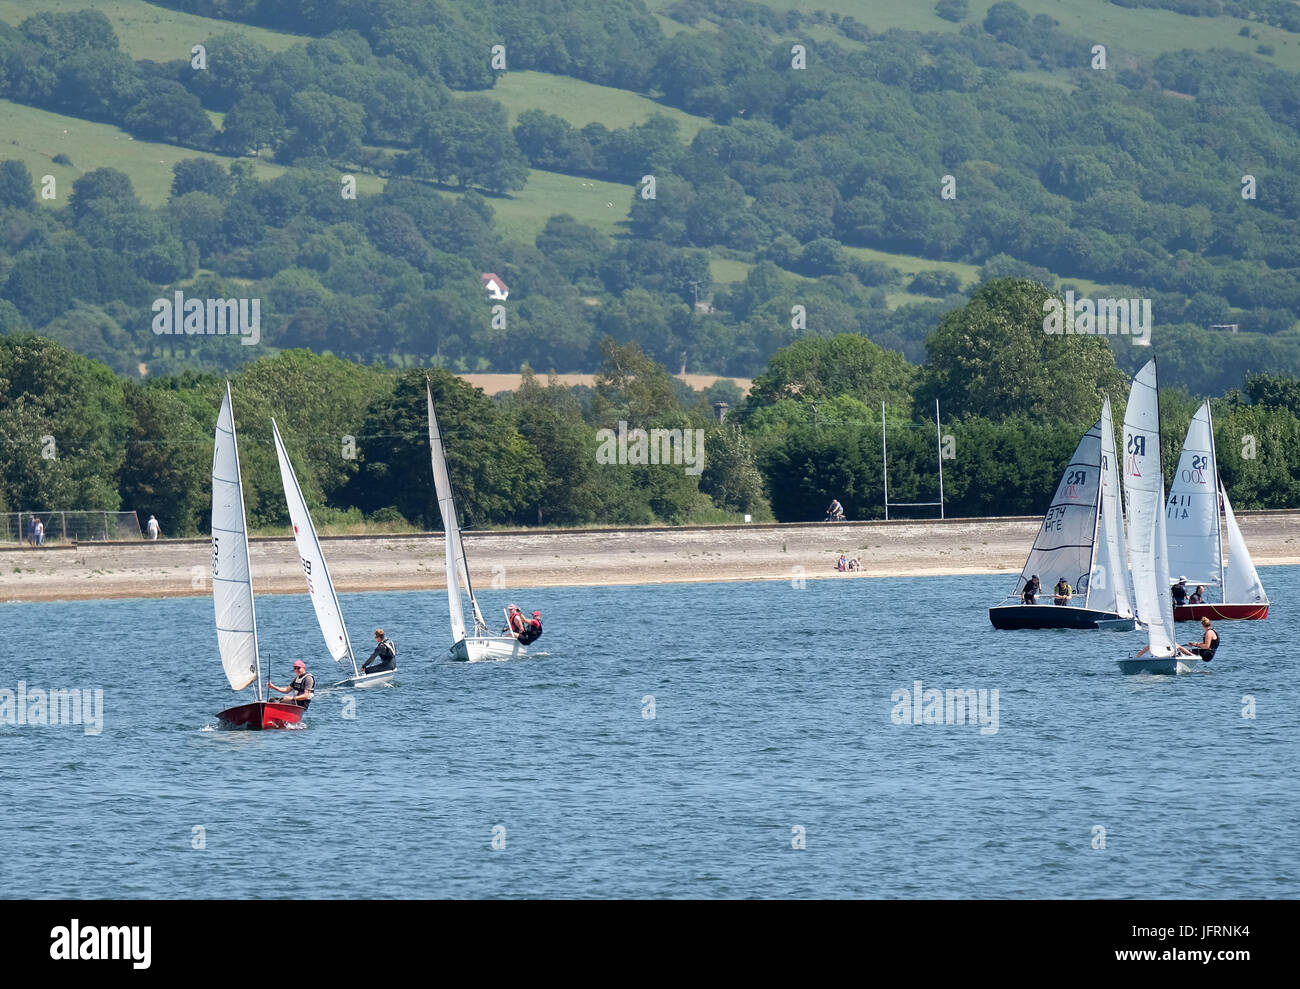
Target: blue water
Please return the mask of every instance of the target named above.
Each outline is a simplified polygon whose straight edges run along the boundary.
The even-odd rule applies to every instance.
[[[514,600],[544,612],[547,631],[528,660],[467,665],[435,661],[446,644],[446,597],[436,592],[343,595],[357,647],[379,623],[399,642],[399,684],[391,689],[319,694],[300,731],[215,731],[215,712],[236,703],[217,660],[208,598],[5,605],[0,686],[103,688],[103,734],[72,726],[0,726],[4,798],[0,822],[0,889],[9,897],[1296,897],[1300,892],[1295,766],[1300,762],[1300,719],[1290,606],[1300,590],[1300,567],[1263,570],[1275,606],[1268,622],[1223,623],[1223,647],[1205,673],[1166,678],[1121,676],[1113,661],[1139,648],[1140,634],[993,631],[985,609],[1004,595],[1008,577],[814,580],[801,589],[774,582],[511,591]],[[259,598],[260,641],[278,684],[288,680],[292,659],[305,657],[324,682],[331,671],[306,597]],[[921,680],[925,687],[998,690],[997,733],[973,724],[894,724],[892,694]],[[489,590],[485,606],[495,614],[506,599]],[[1255,718],[1243,718],[1244,695],[1255,698]]]

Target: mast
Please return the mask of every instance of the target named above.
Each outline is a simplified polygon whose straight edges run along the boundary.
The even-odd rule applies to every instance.
[[[258,645],[255,606],[255,596],[253,592],[251,564],[248,543],[246,510],[242,482],[242,474],[239,462],[237,438],[229,380],[226,380],[226,400],[231,413],[230,420],[231,437],[234,454],[235,479],[239,496],[240,517],[243,528],[243,552],[249,586],[249,599],[256,673],[257,677],[256,682],[257,699],[260,704],[263,700],[263,687],[260,666],[260,653]]]
[[[1104,472],[1103,466],[1105,445],[1104,441],[1099,443],[1098,462],[1098,486],[1094,517],[1093,531],[1087,571],[1088,577],[1088,585],[1083,606],[1087,610],[1092,593],[1092,574],[1096,556],[1099,530],[1105,493],[1103,484]],[[1104,429],[1104,417],[1102,424]]]
[[[1214,471],[1214,482],[1215,504],[1214,513],[1216,542],[1218,548],[1220,597],[1222,602],[1227,603],[1225,579],[1225,565],[1222,541],[1222,530],[1221,515],[1223,498],[1221,492],[1221,482],[1218,470],[1211,408],[1208,398],[1205,403],[1209,433],[1211,457]]]
[[[299,537],[298,524],[294,520],[294,508],[296,507],[305,523],[314,561],[320,564],[329,593],[334,615],[337,617],[348,656],[356,677],[360,675],[341,607],[318,536],[299,483],[276,423],[272,417],[273,434],[281,469],[282,480],[287,498],[291,495],[294,500],[289,504],[291,523],[294,527],[296,543]],[[315,588],[308,573],[308,585],[315,607],[316,601]],[[317,610],[317,616],[328,644],[329,635],[324,626],[323,617]]]

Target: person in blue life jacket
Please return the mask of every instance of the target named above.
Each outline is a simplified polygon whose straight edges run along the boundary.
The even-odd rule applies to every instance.
[[[276,686],[268,677],[267,688],[286,695],[283,702],[290,703],[295,703],[304,709],[308,708],[314,693],[314,676],[307,672],[305,661],[299,660],[293,663],[295,677],[287,687]]]
[[[397,668],[395,659],[396,647],[392,640],[386,637],[383,628],[376,628],[374,634],[377,645],[361,666],[360,670],[362,674],[367,674],[393,670]],[[377,663],[373,667],[369,664],[373,662]]]

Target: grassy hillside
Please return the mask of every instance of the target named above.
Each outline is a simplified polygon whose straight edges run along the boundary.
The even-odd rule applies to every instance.
[[[175,146],[139,140],[111,125],[94,123],[0,99],[0,116],[4,121],[3,135],[0,139],[0,158],[12,158],[24,161],[38,182],[44,174],[54,174],[58,184],[58,200],[49,205],[61,205],[77,177],[100,167],[116,168],[129,175],[140,201],[156,206],[166,203],[172,180],[172,169],[177,161],[187,158],[204,157],[228,164],[232,158]],[[281,167],[250,157],[260,179],[274,178],[285,170]],[[359,175],[358,186],[365,192],[379,191],[379,180]],[[67,166],[53,163],[52,158],[61,153],[67,155],[73,164]]]
[[[281,51],[304,39],[293,35],[226,21],[196,16],[153,5],[142,0],[0,0],[0,19],[16,26],[29,16],[46,11],[63,13],[92,8],[105,15],[112,24],[119,39],[121,49],[136,59],[166,61],[177,58],[189,58],[190,47],[209,37],[223,33],[241,34],[274,51]]]
[[[561,117],[578,128],[595,121],[611,129],[620,128],[643,122],[656,112],[678,122],[681,140],[688,142],[704,127],[711,123],[707,118],[696,116],[628,91],[534,71],[511,71],[500,76],[494,89],[484,94],[502,103],[512,126],[521,112],[531,109],[539,109]]]
[[[1274,46],[1276,55],[1262,59],[1290,71],[1300,71],[1300,39],[1286,31],[1256,22],[1230,17],[1194,17],[1163,10],[1119,7],[1105,0],[1015,0],[1030,15],[1046,14],[1059,21],[1064,31],[1104,44],[1150,55],[1185,49],[1205,51],[1215,47],[1252,55],[1259,44]],[[893,27],[906,30],[955,32],[962,27],[935,15],[933,0],[818,0],[817,4],[771,0],[764,4],[775,10],[820,10],[852,16],[878,34]],[[988,10],[998,0],[969,0],[969,15],[964,23],[981,23]],[[821,28],[813,30],[810,36],[819,39],[831,37],[845,50],[856,46],[841,35],[827,35]],[[661,11],[672,5],[674,0],[645,0],[650,10]],[[1240,37],[1238,32],[1246,25],[1256,37]]]

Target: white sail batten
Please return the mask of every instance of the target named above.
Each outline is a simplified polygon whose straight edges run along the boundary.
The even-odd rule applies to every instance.
[[[1137,614],[1147,625],[1150,650],[1154,658],[1169,658],[1177,653],[1166,546],[1164,489],[1161,462],[1156,366],[1153,358],[1135,375],[1129,397],[1124,422],[1124,485],[1128,500],[1129,533],[1128,542],[1129,559],[1133,577]]]
[[[1224,569],[1224,601],[1234,603],[1268,604],[1268,599],[1241,533],[1225,489],[1222,495],[1228,533],[1228,551]]]
[[[308,589],[321,631],[330,654],[335,661],[350,660],[355,675],[359,672],[343,618],[340,604],[325,560],[320,542],[295,473],[274,419],[272,419],[273,434],[284,492],[297,548]]]
[[[432,400],[431,387],[426,383],[430,448],[435,485],[444,531],[446,574],[449,608],[453,640],[458,641],[467,637],[461,592],[462,583],[469,598],[475,622],[475,634],[484,634],[487,628],[474,596],[454,502],[444,447]]]
[[[1108,396],[1104,401],[1100,423],[1101,453],[1097,544],[1088,587],[1089,593],[1087,607],[1129,618],[1133,617],[1133,607],[1129,591],[1129,580],[1121,502],[1122,495],[1115,446],[1111,406]]]
[[[1170,487],[1166,513],[1170,573],[1188,577],[1190,584],[1219,585],[1222,581],[1222,542],[1219,518],[1218,474],[1208,400],[1198,410],[1191,420],[1176,472]]]
[[[261,678],[244,502],[229,384],[228,382],[216,424],[212,476],[211,528],[213,545],[213,593],[219,652],[231,689],[240,690],[255,682],[261,700]]]
[[[1063,575],[1077,591],[1086,595],[1089,589],[1097,526],[1097,501],[1100,488],[1101,426],[1100,420],[1083,436],[1064,473],[1032,547],[1016,589],[1017,597],[1034,574],[1038,575],[1044,589],[1049,589]]]

